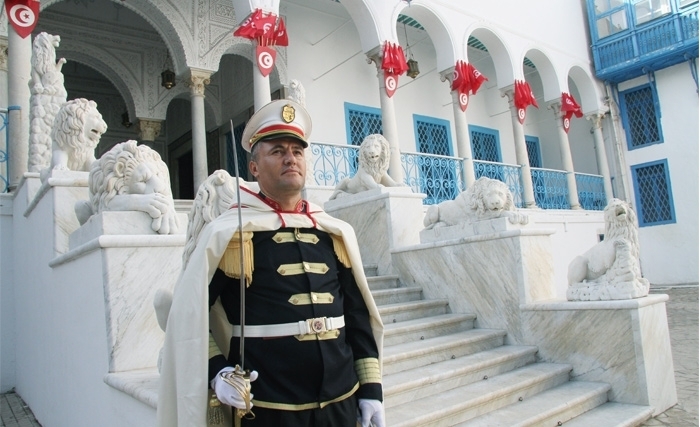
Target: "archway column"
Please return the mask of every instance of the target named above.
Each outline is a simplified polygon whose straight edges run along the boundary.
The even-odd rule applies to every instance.
[[[518,116],[518,109],[515,105],[514,100],[514,92],[513,87],[502,91],[502,96],[507,97],[509,107],[511,114],[511,120],[513,131],[514,142],[516,154],[516,161],[521,169],[521,181],[523,188],[523,203],[525,208],[537,208],[531,172],[531,168],[528,155],[523,124],[520,123]]]
[[[31,36],[22,38],[17,34],[12,25],[8,25],[8,94],[9,138],[8,145],[9,163],[8,161],[10,189],[15,190],[28,168],[30,95],[29,82],[31,72],[32,41]]]
[[[383,135],[389,143],[391,152],[390,156],[389,171],[389,175],[396,183],[404,183],[404,178],[403,169],[400,156],[400,149],[398,141],[398,129],[393,98],[389,97],[386,92],[384,77],[384,72],[381,68],[381,58],[379,55],[379,48],[368,54],[368,64],[374,62],[377,69],[377,73],[379,84],[379,93],[382,118],[382,123]]]
[[[566,173],[568,193],[568,201],[572,210],[581,209],[579,201],[573,163],[568,134],[564,128],[564,114],[561,109],[561,101],[554,101],[549,104],[547,108],[552,110],[554,114],[560,148],[561,158],[562,164]]]
[[[597,163],[600,174],[603,176],[606,201],[610,201],[614,197],[613,194],[611,180],[611,176],[607,156],[605,149],[604,140],[602,130],[602,121],[604,117],[604,114],[595,113],[597,114],[591,114],[586,117],[593,125],[592,131],[594,139]]]
[[[465,188],[469,188],[476,180],[475,175],[472,150],[469,136],[466,112],[461,110],[459,99],[459,92],[456,90],[452,90],[451,93],[457,145],[458,156],[463,159],[463,179],[465,184]],[[447,81],[451,85],[454,74],[454,66],[447,71],[443,72],[441,76],[441,81]]]
[[[200,185],[208,177],[206,136],[204,100],[205,86],[210,83],[210,77],[211,73],[207,71],[191,69],[189,81],[187,83],[190,88],[192,126],[192,137],[193,175],[194,187],[196,192]]]

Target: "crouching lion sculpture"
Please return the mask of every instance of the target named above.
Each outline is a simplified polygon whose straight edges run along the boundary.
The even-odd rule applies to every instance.
[[[390,149],[388,141],[380,134],[371,134],[366,137],[360,145],[358,158],[359,164],[358,171],[354,176],[343,179],[336,187],[329,200],[333,200],[340,195],[345,193],[352,194],[377,188],[381,186],[392,187],[403,186],[403,184],[395,182],[388,174],[390,158]]]
[[[642,277],[639,261],[639,250],[637,220],[635,213],[627,202],[617,199],[612,199],[604,209],[605,232],[604,239],[583,254],[575,258],[570,264],[568,270],[568,280],[567,299],[582,301],[624,299],[640,298],[647,295],[650,287],[648,280]]]
[[[103,133],[107,131],[107,126],[97,108],[97,104],[93,101],[82,98],[78,98],[64,103],[56,115],[51,133],[52,143],[52,153],[51,164],[48,170],[42,171],[42,180],[48,175],[51,170],[89,171],[92,164],[96,159],[94,153]]]
[[[515,208],[512,195],[506,184],[501,181],[485,177],[481,177],[471,186],[466,190],[462,192],[453,200],[444,201],[436,205],[431,205],[428,209],[424,218],[424,226],[428,229],[439,227],[456,225],[460,223],[469,223],[477,221],[506,217],[514,224],[527,224],[529,220],[527,215],[518,213]]]
[[[169,170],[156,151],[144,145],[137,145],[136,141],[130,140],[116,145],[93,164],[88,179],[90,201],[78,201],[74,209],[81,225],[85,223],[92,215],[105,211],[143,211],[152,217],[151,229],[160,234],[174,234],[178,232],[179,225],[170,186]]]

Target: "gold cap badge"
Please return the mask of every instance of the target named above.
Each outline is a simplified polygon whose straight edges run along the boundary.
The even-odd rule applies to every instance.
[[[285,122],[286,123],[290,123],[294,121],[295,117],[295,110],[293,106],[289,104],[286,104],[282,109],[282,118]]]

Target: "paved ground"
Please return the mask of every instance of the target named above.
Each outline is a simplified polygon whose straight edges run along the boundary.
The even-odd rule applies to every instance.
[[[678,404],[642,425],[647,427],[658,426],[683,427],[698,426],[698,356],[699,352],[698,307],[698,285],[665,288],[661,287],[653,287],[651,293],[666,293],[670,297],[667,305],[667,309],[678,397]],[[0,394],[0,427],[42,427],[35,418],[31,410],[15,392]]]

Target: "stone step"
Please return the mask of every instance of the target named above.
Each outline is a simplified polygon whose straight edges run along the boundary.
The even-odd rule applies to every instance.
[[[383,305],[378,307],[382,322],[386,325],[393,323],[425,317],[446,314],[448,310],[449,301],[445,299],[437,299],[435,300],[422,300],[403,303]]]
[[[417,319],[385,325],[384,334],[384,347],[407,342],[419,341],[434,337],[472,329],[476,316],[472,314],[465,314],[451,313],[443,315]]]
[[[490,349],[503,345],[506,332],[502,330],[480,329],[474,329],[466,331],[415,342],[411,342],[385,347],[383,355],[383,374],[387,375],[444,361]]]
[[[383,275],[379,276],[367,277],[367,280],[370,290],[393,289],[399,287],[399,275]]]
[[[378,274],[378,264],[366,264],[362,266],[366,277],[368,278],[370,277],[377,276]]]
[[[383,376],[383,385],[385,396],[385,408],[395,406],[469,384],[481,381],[486,377],[492,377],[535,362],[536,346],[523,346],[505,345],[466,356]]]
[[[567,364],[534,363],[488,379],[395,406],[386,410],[386,425],[394,427],[444,427],[452,426],[516,402],[521,398],[525,399],[564,383],[568,380],[572,366]]]
[[[639,426],[645,421],[652,417],[654,408],[649,406],[645,406],[612,402],[608,402],[583,414],[561,425],[568,427],[588,427],[592,426],[601,427],[634,427]]]
[[[371,291],[373,298],[378,306],[390,304],[400,303],[421,300],[422,298],[422,287],[401,287],[401,288],[378,290]]]
[[[607,393],[611,387],[606,383],[578,381],[570,381],[559,386],[543,392],[539,394],[462,423],[456,425],[455,427],[472,427],[555,426],[560,425],[582,414],[607,402]],[[589,424],[589,426],[599,426],[603,424]]]

